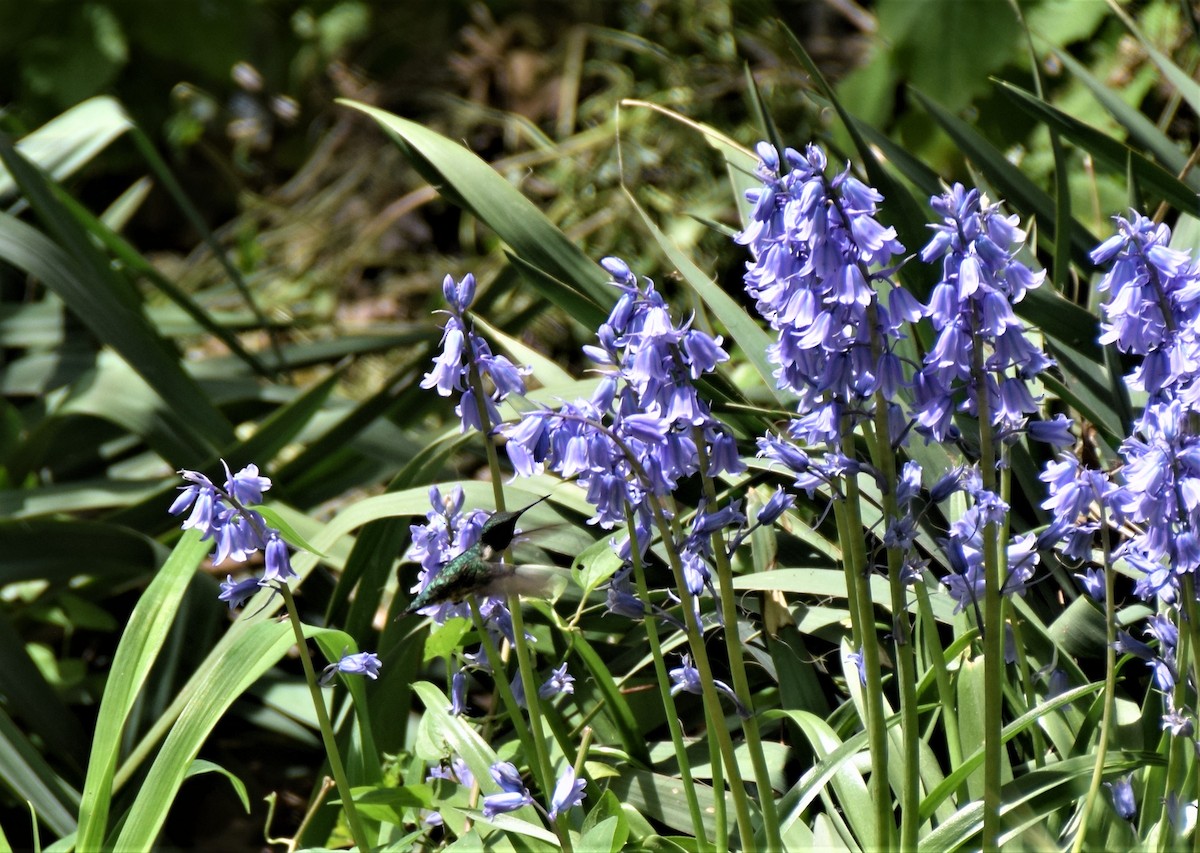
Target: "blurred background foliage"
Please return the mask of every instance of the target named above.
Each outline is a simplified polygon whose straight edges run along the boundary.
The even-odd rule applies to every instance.
[[[446,2],[267,0],[45,0],[0,6],[0,132],[18,141],[64,114],[78,116],[36,158],[56,178],[39,202],[32,177],[0,178],[0,200],[14,245],[33,224],[61,248],[46,254],[142,317],[179,373],[151,387],[132,363],[123,335],[97,326],[82,300],[47,284],[47,267],[0,261],[0,705],[67,788],[79,789],[89,731],[113,646],[139,592],[164,558],[175,467],[212,469],[219,453],[235,467],[254,458],[277,480],[275,495],[300,514],[322,520],[354,498],[399,485],[473,477],[481,460],[456,451],[450,411],[416,387],[438,333],[431,319],[443,274],[474,271],[484,284],[479,310],[502,332],[572,368],[591,332],[523,287],[494,235],[430,189],[375,126],[333,103],[337,96],[370,102],[464,142],[531,198],[591,258],[617,254],[672,293],[672,273],[621,193],[622,179],[675,243],[739,299],[743,254],[727,237],[738,221],[721,159],[694,129],[628,99],[659,105],[751,145],[765,134],[750,77],[787,145],[821,137],[848,161],[849,140],[786,47],[777,20],[792,28],[850,108],[946,180],[973,178],[962,151],[920,105],[918,91],[969,122],[1042,189],[1051,190],[1053,158],[1046,128],[999,90],[990,76],[1033,90],[1035,63],[1049,103],[1119,139],[1126,132],[1098,102],[1073,63],[1158,125],[1186,159],[1196,128],[1139,43],[1106,3],[1053,0],[1018,4],[1035,41],[1033,55],[1012,4],[1003,0],[807,0],[710,0]],[[275,830],[292,832],[311,791],[320,748],[281,674],[242,699],[202,753],[248,781],[256,813],[247,819],[224,783],[195,779],[168,827],[168,841],[211,846],[262,831],[261,794],[281,791]],[[129,742],[157,719],[227,623],[213,571],[197,580]],[[1130,201],[1126,175],[1071,148],[1075,216],[1095,234]],[[1191,73],[1197,67],[1195,12],[1185,1],[1151,0],[1127,6],[1149,41]],[[302,600],[315,619],[346,616],[350,596],[335,571],[355,564],[347,543],[304,587]],[[0,824],[28,825],[22,796],[10,789],[0,805]],[[381,540],[388,555],[400,553],[408,526],[400,519]],[[197,317],[199,312],[228,333],[222,342]]]

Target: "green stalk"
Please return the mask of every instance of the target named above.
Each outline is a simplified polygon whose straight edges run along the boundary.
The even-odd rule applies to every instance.
[[[900,827],[900,850],[913,850],[917,847],[919,806],[921,793],[919,748],[921,735],[916,690],[917,674],[906,588],[903,573],[905,554],[899,546],[886,548],[889,587],[893,624],[894,651],[900,703],[902,780],[900,795],[901,820]],[[895,493],[898,478],[895,452],[890,443],[887,402],[881,390],[875,392],[874,419],[874,440],[869,443],[872,461],[881,476],[880,489],[885,528],[901,517]],[[871,337],[873,361],[879,363],[881,346],[874,332]],[[868,308],[868,322],[872,329],[876,328],[876,306],[873,302]]]
[[[1072,853],[1081,853],[1086,837],[1089,820],[1102,783],[1103,771],[1115,707],[1116,661],[1115,645],[1117,637],[1116,610],[1114,601],[1115,591],[1115,572],[1112,565],[1110,549],[1110,538],[1102,501],[1100,507],[1100,527],[1105,577],[1106,667],[1103,710],[1093,772],[1080,817],[1079,828],[1072,846]]]
[[[727,653],[735,692],[750,715],[741,722],[753,765],[760,809],[762,813],[766,839],[765,844],[769,850],[780,850],[783,846],[774,794],[765,758],[746,671],[742,645],[738,628],[738,613],[734,595],[732,571],[724,540],[719,531],[712,534],[711,538],[719,584],[719,599],[725,628],[724,633]],[[715,505],[717,498],[715,483],[708,473],[708,459],[699,429],[693,429],[705,495],[710,505]]]
[[[719,751],[728,773],[729,785],[733,797],[742,849],[747,851],[756,849],[751,815],[747,794],[736,759],[730,734],[724,722],[725,714],[714,684],[714,679],[703,636],[695,611],[695,599],[688,589],[676,543],[678,531],[673,531],[660,503],[651,496],[648,501],[665,550],[681,602],[681,606],[694,665],[700,674],[703,699],[711,733],[715,733]],[[626,452],[639,476],[648,482],[644,472],[626,448]],[[716,796],[722,796],[722,791],[713,790]]]
[[[1200,617],[1196,603],[1196,591],[1194,575],[1189,573],[1183,576],[1183,589],[1182,598],[1184,609],[1182,621],[1186,626],[1186,631],[1181,631],[1180,647],[1177,659],[1180,672],[1179,680],[1186,686],[1188,682],[1186,661],[1190,650],[1192,658],[1192,675],[1194,684],[1196,678],[1200,678],[1200,628],[1196,620]],[[1180,800],[1185,803],[1195,801],[1200,794],[1200,773],[1196,773],[1195,762],[1187,780],[1190,790],[1186,787],[1180,792]],[[1200,827],[1193,830],[1191,842],[1193,851],[1200,849]]]
[[[736,760],[731,737],[723,722],[725,715],[713,682],[713,676],[702,631],[695,613],[694,599],[687,587],[681,561],[676,544],[678,530],[673,530],[665,515],[661,503],[648,491],[646,501],[660,534],[681,602],[687,636],[695,667],[701,676],[702,695],[706,713],[709,721],[722,721],[720,725],[708,727],[710,732],[715,730],[720,753],[729,775],[729,782],[737,814],[739,835],[744,850],[755,850],[751,812],[748,798]],[[653,483],[627,443],[603,424],[588,418],[560,413],[558,417],[586,424],[602,432],[619,447],[634,474],[649,490]]]
[[[546,737],[541,714],[537,682],[529,654],[519,596],[511,593],[507,603],[513,623],[514,640],[513,646],[517,659],[519,674],[524,691],[529,719],[530,736],[534,749],[539,789],[548,797],[554,790],[553,776],[546,744]],[[503,477],[495,445],[490,437],[491,425],[484,398],[485,391],[477,365],[468,353],[469,383],[473,390],[479,422],[482,426],[485,451],[490,470],[496,511],[503,512],[506,508],[502,483]],[[571,853],[570,836],[560,832],[563,848]],[[515,719],[520,716],[515,700],[509,708]],[[467,347],[471,349],[469,333]],[[472,602],[473,614],[477,606]],[[505,557],[511,559],[511,553]]]
[[[1163,736],[1167,745],[1168,757],[1164,790],[1168,792],[1180,792],[1176,801],[1178,808],[1186,808],[1187,796],[1185,789],[1187,774],[1188,757],[1185,753],[1188,739],[1174,736],[1164,729]],[[1170,846],[1178,837],[1171,819],[1170,797],[1163,797],[1160,819],[1163,830],[1160,835],[1159,850],[1164,851],[1178,849]],[[1177,660],[1185,659],[1191,647],[1190,639],[1191,631],[1180,631],[1177,652]],[[1176,682],[1173,699],[1175,707],[1181,707],[1186,700],[1186,679],[1180,678]]]
[[[984,805],[982,847],[985,853],[999,849],[1002,764],[1002,718],[1004,665],[1003,652],[1003,626],[998,525],[991,521],[983,529],[984,588],[983,637],[984,671]],[[996,457],[981,340],[978,334],[973,334],[972,373],[977,391],[975,396],[980,439],[980,468],[984,489],[996,493]]]
[[[863,532],[864,528],[861,513],[861,495],[854,475],[843,478],[845,500],[835,506],[835,513],[840,509],[839,536],[844,531],[849,535],[842,540],[844,565],[849,584],[856,588],[854,622],[858,623],[866,688],[863,692],[871,765],[870,793],[875,810],[877,836],[870,848],[883,850],[892,848],[894,831],[893,802],[888,775],[888,738],[883,702],[882,680],[878,641],[875,626],[874,604],[869,581],[869,564]],[[848,433],[848,416],[843,416],[843,453],[849,457],[853,452],[853,435]]]
[[[282,595],[294,633],[301,663],[313,702],[322,739],[346,817],[351,836],[360,851],[370,851],[369,837],[356,810],[349,781],[342,763],[335,736],[304,634],[303,627],[291,590],[286,583],[280,583],[275,586]]]
[[[703,819],[683,739],[682,727],[674,710],[674,699],[671,693],[669,674],[662,652],[656,615],[649,611],[643,621],[653,661],[660,695],[671,736],[693,827],[694,834],[701,850],[712,849],[704,828]],[[645,572],[631,508],[625,504],[626,523],[630,538],[631,558],[639,600],[649,607],[649,592],[645,577]],[[714,801],[718,828],[726,825],[724,796],[717,796]],[[717,834],[716,838],[720,839],[728,836]],[[714,781],[714,791],[718,793],[717,787]]]
[[[939,700],[942,706],[942,716],[949,767],[959,767],[963,760],[961,739],[958,724],[955,696],[946,663],[944,647],[941,642],[927,589],[923,583],[916,583],[915,591],[920,621],[924,628],[922,633],[937,687]],[[965,779],[959,789],[960,800],[966,802],[968,798]]]

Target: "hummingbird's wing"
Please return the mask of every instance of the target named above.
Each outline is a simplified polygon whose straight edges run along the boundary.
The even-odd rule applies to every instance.
[[[499,564],[506,571],[498,572],[481,591],[484,595],[504,596],[512,594],[554,601],[560,597],[568,584],[569,571],[554,566],[527,564],[515,565]]]

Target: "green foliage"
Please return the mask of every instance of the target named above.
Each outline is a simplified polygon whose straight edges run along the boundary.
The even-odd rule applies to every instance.
[[[536,679],[562,660],[576,678],[575,692],[541,704],[551,777],[573,765],[587,784],[584,804],[553,825],[531,806],[485,819],[478,798],[497,791],[488,768],[500,759],[518,764],[543,807],[551,793],[502,690],[511,678],[476,674],[471,696],[484,721],[449,714],[450,660],[482,639],[475,624],[454,620],[431,632],[419,617],[400,618],[414,571],[401,561],[412,521],[429,511],[429,486],[463,486],[468,509],[495,506],[480,437],[460,434],[450,405],[419,387],[439,332],[427,311],[442,307],[434,278],[409,283],[398,318],[350,332],[335,327],[312,282],[280,265],[269,213],[251,208],[233,231],[210,232],[200,208],[121,102],[101,95],[142,55],[175,59],[204,86],[246,57],[253,27],[287,26],[292,81],[303,81],[372,32],[381,8],[365,2],[293,4],[264,24],[265,4],[232,0],[164,22],[165,10],[97,0],[52,30],[43,21],[66,7],[43,3],[33,24],[11,9],[0,13],[0,45],[16,55],[26,100],[0,139],[0,342],[6,355],[0,378],[0,787],[0,849],[22,846],[27,802],[41,835],[81,850],[144,849],[179,841],[163,830],[199,775],[224,774],[236,809],[259,807],[251,762],[275,763],[274,786],[297,765],[306,814],[268,828],[316,850],[358,837],[339,793],[323,793],[316,716],[296,703],[292,628],[271,619],[284,605],[264,589],[231,622],[215,590],[226,569],[202,563],[211,544],[171,529],[177,470],[260,464],[276,482],[262,515],[297,548],[295,588],[310,644],[335,663],[344,649],[377,649],[384,665],[377,682],[347,677],[324,696],[366,838],[384,850],[456,839],[447,849],[696,849],[767,846],[774,832],[786,849],[865,848],[886,835],[871,786],[870,702],[885,697],[885,750],[898,757],[908,721],[895,708],[900,673],[885,659],[883,683],[864,688],[852,662],[853,593],[838,565],[851,545],[812,501],[744,542],[732,559],[738,623],[725,625],[745,653],[758,718],[714,717],[697,696],[661,697],[657,670],[688,649],[685,633],[651,613],[645,628],[603,612],[607,583],[622,565],[580,491],[548,475],[504,484],[509,507],[552,495],[530,513],[521,562],[570,567],[573,581],[558,600],[525,602]],[[441,198],[431,216],[455,251],[478,253],[480,333],[538,380],[527,401],[506,403],[502,414],[592,395],[598,380],[578,370],[577,343],[589,342],[617,295],[595,260],[616,251],[657,279],[696,326],[722,334],[733,356],[704,386],[749,467],[715,487],[759,507],[781,477],[755,455],[754,440],[794,402],[774,385],[766,334],[736,286],[744,258],[727,236],[741,227],[759,129],[745,117],[738,49],[769,60],[752,69],[762,118],[798,148],[812,133],[864,167],[912,252],[921,244],[923,203],[940,178],[970,173],[1036,230],[1030,254],[1068,288],[1033,292],[1018,308],[1059,362],[1045,404],[1084,419],[1088,454],[1110,463],[1138,407],[1121,380],[1127,368],[1096,345],[1097,301],[1087,254],[1128,195],[1146,208],[1173,207],[1179,248],[1200,246],[1186,125],[1149,116],[1131,91],[1200,107],[1174,9],[1151,3],[1143,15],[1155,39],[1094,4],[1022,3],[1023,23],[1007,2],[880,2],[877,40],[862,66],[832,87],[814,73],[811,92],[790,85],[822,65],[760,9],[698,3],[692,28],[639,19],[569,29],[575,97],[535,119],[447,99],[438,122],[415,121],[355,100],[337,107],[358,138],[386,137]],[[1157,732],[1162,703],[1137,662],[1122,664],[1110,742],[1100,754],[1106,622],[1049,554],[1047,579],[1014,608],[1023,660],[1005,675],[1000,841],[1020,847],[1057,847],[1073,841],[1147,847],[1173,839],[1156,803],[1196,764]],[[987,694],[973,613],[956,613],[936,581],[952,570],[936,542],[961,506],[926,520],[917,539],[930,564],[921,593],[905,603],[915,626],[920,849],[978,847],[983,827]],[[100,211],[75,178],[111,145],[165,189],[208,253],[194,267],[153,261],[121,232],[147,196],[135,181]],[[1038,456],[1014,452],[1011,501],[1017,533],[1044,525]],[[1127,826],[1089,787],[1098,754],[1105,781],[1133,772],[1142,812]],[[1112,43],[1130,32],[1148,57],[1124,90],[1107,84]],[[1052,82],[1029,77],[1025,26],[1063,72]],[[454,755],[466,761],[480,789],[425,778],[427,770]],[[882,575],[868,579],[882,638],[896,615]],[[170,132],[181,147],[200,143],[204,124],[182,109]],[[863,477],[863,525],[882,525],[878,485]],[[914,447],[927,471],[948,469],[955,448]],[[374,144],[365,172],[408,169]],[[657,539],[648,561],[660,589],[670,553]],[[1150,611],[1124,598],[1116,620],[1131,627]],[[522,44],[519,18],[482,33]],[[735,732],[730,756],[715,747],[717,728]],[[695,508],[701,486],[686,483],[680,506]],[[62,114],[25,133],[47,103]],[[453,266],[438,249],[413,265]],[[422,823],[432,809],[445,820],[436,837]],[[898,799],[907,784],[897,771],[885,790]],[[750,797],[730,783],[731,770],[752,784]],[[318,250],[354,256],[366,243]],[[721,679],[731,664],[712,641]],[[834,110],[808,114],[801,98]],[[930,344],[914,335],[911,359]]]

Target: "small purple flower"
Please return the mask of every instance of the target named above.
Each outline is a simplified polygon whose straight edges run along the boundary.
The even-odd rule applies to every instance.
[[[866,671],[863,653],[861,649],[857,651],[848,653],[847,658],[858,671],[861,686],[866,686]]]
[[[466,709],[466,696],[467,676],[464,670],[460,670],[452,676],[451,704],[447,711],[452,716],[458,716],[463,714]]]
[[[565,662],[552,672],[551,676],[541,685],[538,692],[541,699],[548,699],[556,695],[574,693],[573,683],[575,678],[567,673],[567,665]]]
[[[378,677],[381,662],[376,654],[369,652],[361,652],[353,654],[344,654],[340,660],[326,667],[320,680],[321,685],[327,684],[339,672],[347,674],[364,675],[374,680]]]
[[[1120,818],[1126,820],[1131,820],[1135,817],[1137,809],[1131,782],[1131,773],[1104,784],[1109,790],[1114,808]]]
[[[756,523],[762,525],[769,525],[773,523],[786,511],[795,504],[795,496],[778,487],[768,500],[760,509],[756,518]]]
[[[690,655],[684,654],[682,658],[680,667],[670,670],[669,675],[673,682],[670,692],[673,697],[682,691],[698,695],[703,695],[703,688],[701,676],[698,669],[692,665]],[[718,691],[723,693],[732,701],[739,716],[745,718],[749,716],[748,712],[734,690],[728,684],[714,678],[713,685]]]
[[[291,568],[289,551],[285,542],[275,531],[271,531],[268,537],[265,550],[265,563],[266,567],[262,581],[267,582],[273,581],[284,583],[294,577],[298,577],[297,573]]]
[[[222,460],[227,476],[225,486],[227,493],[244,506],[260,504],[262,500],[262,494],[271,488],[271,480],[264,476],[260,476],[258,466],[254,464],[247,465],[236,474],[231,474],[228,465]]]
[[[452,276],[447,274],[442,282],[443,295],[447,302],[455,313],[461,315],[470,305],[474,299],[476,287],[476,279],[472,273],[467,273],[461,281],[456,284]]]
[[[1082,573],[1078,573],[1074,575],[1080,582],[1089,596],[1096,602],[1103,604],[1106,596],[1106,588],[1104,572],[1094,567],[1089,567]]]
[[[584,790],[586,783],[584,779],[577,779],[573,767],[568,766],[562,777],[558,780],[552,796],[551,805],[548,815],[552,822],[560,814],[564,813],[580,803],[585,797]]]
[[[231,575],[227,575],[227,580],[219,585],[221,590],[218,599],[228,602],[230,610],[240,607],[261,588],[259,578],[253,577],[234,582]]]

